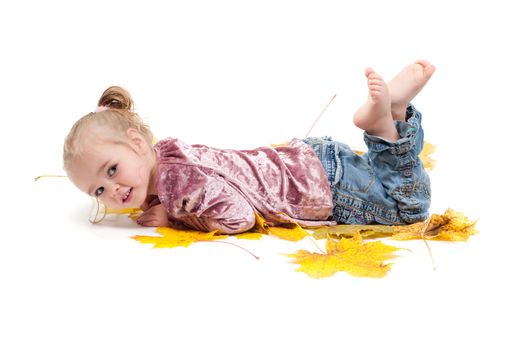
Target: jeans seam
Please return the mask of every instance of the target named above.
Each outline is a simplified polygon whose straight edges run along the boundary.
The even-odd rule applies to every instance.
[[[389,214],[390,213],[394,213],[390,215],[394,217],[399,217],[399,215],[391,210],[383,207],[375,203],[374,203],[360,199],[361,198],[352,197],[342,193],[338,193],[338,189],[334,191],[337,196],[334,196],[334,207],[338,205],[347,209],[351,209],[360,210],[366,213],[368,213],[374,217],[379,217],[387,221],[394,223],[400,223],[403,221],[395,221],[392,219],[388,218],[384,215],[377,213],[361,208],[357,208],[350,204],[344,203],[338,200],[338,197],[339,196],[350,199],[352,201],[360,202],[364,204],[369,204],[370,206],[378,208],[382,212]]]

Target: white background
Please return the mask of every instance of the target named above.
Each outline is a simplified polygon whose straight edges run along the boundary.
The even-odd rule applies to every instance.
[[[526,301],[525,272],[525,178],[520,168],[524,159],[526,62],[524,12],[517,1],[484,2],[362,1],[360,5],[350,1],[86,1],[44,1],[4,1],[0,6],[0,96],[3,203],[0,249],[0,349],[250,349],[291,348],[366,349],[525,348]],[[153,233],[152,229],[138,227],[123,216],[94,226],[87,221],[93,210],[91,200],[64,179],[32,180],[40,174],[62,174],[62,141],[76,119],[93,110],[102,91],[114,83],[128,88],[137,103],[137,110],[152,127],[158,139],[172,135],[190,143],[203,143],[217,147],[250,148],[303,136],[334,93],[338,95],[311,135],[330,135],[361,149],[362,135],[352,124],[353,111],[367,98],[363,70],[370,65],[388,80],[414,59],[427,58],[437,66],[436,74],[414,102],[423,113],[426,139],[437,145],[437,167],[432,172],[434,213],[440,213],[450,207],[478,220],[480,232],[467,243],[430,243],[437,267],[434,272],[423,241],[392,243],[412,250],[401,252],[388,276],[382,279],[355,278],[343,273],[319,281],[300,274],[283,254],[302,248],[313,249],[311,242],[291,243],[268,237],[260,241],[236,241],[262,258],[258,261],[232,246],[209,243],[196,244],[188,248],[156,250],[127,238],[132,235]]]

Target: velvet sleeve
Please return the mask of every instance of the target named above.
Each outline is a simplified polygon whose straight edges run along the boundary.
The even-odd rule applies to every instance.
[[[229,184],[220,176],[216,174],[208,174],[203,172],[199,167],[190,166],[186,168],[185,177],[186,181],[179,181],[180,193],[172,202],[172,213],[177,220],[192,228],[203,231],[207,231],[217,230],[222,233],[237,233],[246,231],[252,228],[255,222],[255,211],[242,194]]]

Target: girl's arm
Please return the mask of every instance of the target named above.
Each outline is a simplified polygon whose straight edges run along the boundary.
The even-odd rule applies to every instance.
[[[177,220],[192,228],[207,232],[217,230],[222,233],[238,233],[247,231],[255,225],[255,210],[242,194],[220,176],[216,174],[207,174],[198,167],[190,166],[182,173],[183,177],[176,180],[176,185],[172,190],[172,206],[169,205],[169,213]]]
[[[143,226],[152,227],[163,227],[170,226],[170,222],[168,218],[168,214],[165,207],[161,204],[156,204],[151,206],[142,213],[137,219],[137,223]]]
[[[219,232],[228,234],[245,232],[251,229],[255,223],[255,216],[253,208],[243,199],[237,194],[224,191],[219,197],[212,199],[214,200],[205,207],[197,208],[189,211],[185,216],[178,218],[187,225],[202,231],[209,232],[215,230]]]

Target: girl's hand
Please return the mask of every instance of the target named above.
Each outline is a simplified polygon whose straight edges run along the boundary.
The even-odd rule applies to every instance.
[[[142,205],[139,208],[145,212],[150,208],[156,205],[160,204],[160,200],[159,200],[158,196],[154,195],[148,195],[146,199]]]
[[[152,227],[165,227],[169,225],[168,215],[165,208],[161,203],[156,205],[152,206],[142,213],[137,219],[137,223],[143,226]]]

